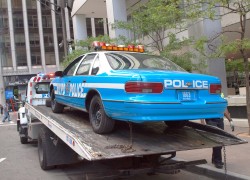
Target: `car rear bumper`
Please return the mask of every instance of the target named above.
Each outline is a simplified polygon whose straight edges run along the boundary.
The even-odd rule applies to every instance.
[[[210,104],[206,103],[202,104],[186,103],[181,104],[171,103],[167,103],[163,104],[159,103],[131,103],[121,102],[107,101],[103,101],[105,109],[106,114],[110,117],[117,120],[127,121],[131,121],[137,123],[149,122],[154,121],[177,120],[193,120],[197,119],[216,118],[220,118],[224,116],[224,112],[226,107],[227,107],[227,103],[212,103]]]

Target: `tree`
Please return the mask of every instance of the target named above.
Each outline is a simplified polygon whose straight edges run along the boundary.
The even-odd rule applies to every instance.
[[[177,38],[177,34],[183,31],[187,30],[191,22],[199,18],[204,12],[200,10],[200,6],[192,4],[191,7],[189,0],[184,5],[182,0],[151,0],[146,3],[139,3],[132,9],[130,9],[131,15],[130,14],[131,20],[127,22],[123,22],[119,21],[113,24],[113,28],[126,29],[133,33],[133,42],[136,43],[146,40],[150,42],[148,44],[143,43],[147,48],[154,52],[170,59],[188,71],[197,71],[201,72],[205,65],[204,60],[193,62],[193,60],[196,56],[195,52],[191,50],[190,45],[193,44],[192,38],[190,39],[183,39]]]
[[[247,51],[250,50],[250,42],[246,35],[247,30],[250,26],[247,26],[247,16],[249,15],[250,7],[250,0],[181,0],[150,0],[146,3],[142,4],[138,4],[138,6],[130,10],[131,14],[130,22],[117,22],[114,24],[114,28],[121,28],[129,30],[134,33],[134,42],[143,39],[151,39],[152,43],[147,45],[149,47],[154,48],[163,55],[164,49],[168,55],[169,50],[164,46],[170,38],[168,31],[176,34],[185,30],[194,23],[201,19],[207,19],[214,20],[222,18],[224,16],[235,15],[239,19],[240,28],[235,30],[224,30],[216,35],[215,37],[203,37],[190,43],[189,45],[196,45],[193,47],[201,53],[199,54],[209,57],[224,57],[229,53],[234,53],[238,52],[241,58],[243,59],[246,85],[246,90],[247,114],[249,126],[250,126],[250,106],[249,75],[249,65]],[[235,41],[229,41],[224,37],[228,33],[234,33],[238,34],[238,39]],[[223,13],[218,15],[217,12],[218,8],[223,8]],[[218,41],[220,43],[213,43]]]
[[[75,59],[81,55],[89,52],[94,51],[92,44],[94,41],[104,42],[107,44],[120,44],[118,43],[125,44],[130,44],[131,42],[126,38],[122,36],[121,36],[117,38],[113,38],[113,39],[106,35],[101,35],[97,37],[89,37],[85,40],[75,41],[72,45],[73,49],[71,54],[69,54],[65,57],[64,58],[62,63],[63,67],[66,67],[68,65]]]
[[[230,54],[234,54],[238,53],[238,59],[243,59],[243,64],[245,76],[246,88],[246,99],[247,113],[248,123],[250,127],[250,104],[249,73],[249,63],[247,53],[250,49],[250,42],[249,38],[247,38],[246,34],[250,29],[249,24],[247,27],[247,16],[250,15],[250,0],[235,0],[231,1],[227,0],[212,0],[208,2],[200,1],[204,4],[206,3],[210,7],[214,7],[223,8],[222,12],[219,16],[215,13],[211,11],[211,19],[217,18],[221,18],[224,16],[234,15],[238,19],[239,23],[239,29],[234,29],[224,30],[218,34],[214,37],[209,39],[204,37],[198,44],[201,42],[206,43],[208,48],[213,52],[212,55],[215,56],[225,56],[230,53]],[[229,33],[238,35],[237,40],[230,41],[225,35]],[[221,43],[219,47],[213,46],[213,42],[219,38],[221,39]],[[198,48],[200,52],[204,52],[202,48]],[[249,133],[250,135],[250,128]],[[202,46],[197,46],[200,47]]]

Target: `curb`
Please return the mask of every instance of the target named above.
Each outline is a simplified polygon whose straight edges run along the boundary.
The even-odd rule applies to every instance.
[[[218,169],[213,167],[206,164],[201,164],[203,165],[188,166],[184,169],[183,170],[196,174],[203,175],[207,177],[212,178],[216,180],[218,179],[219,180],[223,179],[230,180],[250,180],[250,176],[248,176],[236,173],[229,171],[226,172],[226,174],[224,169]],[[185,161],[187,160],[183,160],[176,158],[172,159],[175,161]]]

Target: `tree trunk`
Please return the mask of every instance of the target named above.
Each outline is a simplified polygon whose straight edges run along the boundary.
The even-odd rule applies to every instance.
[[[246,90],[246,99],[247,113],[248,123],[248,127],[250,127],[250,99],[249,100],[250,95],[249,86],[249,72],[248,65],[249,67],[248,58],[245,57],[244,59],[245,67],[245,74]],[[248,133],[250,136],[250,128],[249,129]]]

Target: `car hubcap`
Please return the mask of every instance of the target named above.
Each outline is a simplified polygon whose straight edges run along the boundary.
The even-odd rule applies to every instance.
[[[100,109],[96,112],[95,116],[96,118],[95,117],[96,121],[95,119],[95,124],[99,126],[102,118],[102,113],[101,115]]]

